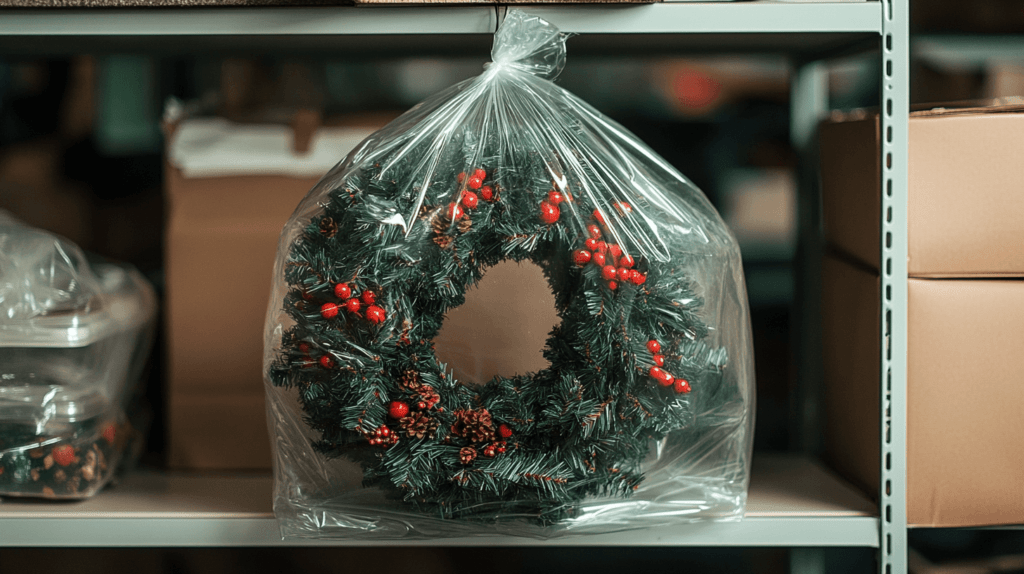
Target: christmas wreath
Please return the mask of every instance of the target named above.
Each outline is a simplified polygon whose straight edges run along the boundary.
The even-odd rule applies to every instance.
[[[367,524],[344,513],[368,502],[356,492],[339,487],[324,460],[346,458],[360,464],[364,486],[376,488],[430,516],[484,519],[527,516],[546,524],[576,515],[587,496],[630,496],[641,484],[652,460],[675,512],[685,508],[727,513],[741,512],[749,444],[749,342],[738,247],[699,190],[633,136],[542,76],[557,74],[564,63],[564,36],[544,21],[511,9],[495,40],[492,65],[483,74],[428,99],[361,144],[308,194],[282,233],[268,327],[267,379],[279,466],[279,500],[290,506],[285,522],[299,515],[303,532],[320,532],[323,524]],[[436,356],[432,345],[448,311],[461,305],[488,268],[506,260],[538,264],[550,284],[560,322],[549,334],[543,352],[550,366],[535,373],[498,376],[478,387],[459,382]],[[736,352],[728,369],[726,343]]]
[[[706,328],[697,315],[700,304],[680,263],[652,260],[620,238],[634,216],[632,205],[622,200],[603,206],[573,195],[572,177],[544,178],[544,165],[512,170],[479,168],[451,175],[434,196],[446,200],[421,206],[418,217],[407,227],[393,217],[411,207],[414,197],[402,198],[400,181],[383,173],[379,164],[345,179],[291,247],[284,269],[289,289],[284,305],[295,325],[283,333],[281,351],[270,372],[274,385],[298,388],[306,423],[321,434],[313,448],[326,457],[348,456],[362,463],[366,484],[387,488],[418,507],[446,516],[528,514],[546,521],[570,515],[574,504],[588,495],[628,494],[644,480],[641,465],[651,443],[692,422],[691,394],[717,385],[726,355],[703,344]],[[464,303],[466,290],[480,279],[487,268],[503,260],[530,261],[540,266],[554,291],[561,324],[551,332],[543,354],[552,366],[531,376],[497,377],[480,387],[458,383],[435,356],[432,344],[447,311]]]

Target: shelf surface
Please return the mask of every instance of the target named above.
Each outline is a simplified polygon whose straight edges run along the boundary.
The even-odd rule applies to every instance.
[[[746,517],[740,522],[701,523],[589,536],[568,536],[544,541],[511,537],[480,537],[437,540],[324,542],[301,540],[282,541],[271,507],[272,482],[270,476],[211,476],[147,473],[132,474],[122,484],[85,501],[60,503],[9,499],[0,502],[0,546],[209,546],[350,545],[551,546],[878,546],[878,522],[875,505],[860,493],[812,461],[800,457],[756,455]]]
[[[468,47],[487,47],[498,22],[498,11],[492,6],[364,6],[325,7],[70,9],[0,9],[0,53],[14,54],[128,50],[161,53],[191,53],[201,51],[298,51],[324,54],[461,53]],[[880,35],[882,15],[881,2],[758,2],[659,3],[643,5],[537,5],[524,8],[556,24],[561,30],[594,39],[574,44],[607,54],[659,51],[732,51],[819,52],[843,48]]]

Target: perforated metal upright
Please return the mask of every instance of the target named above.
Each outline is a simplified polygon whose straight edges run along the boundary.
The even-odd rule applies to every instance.
[[[880,280],[881,290],[881,391],[880,532],[880,570],[882,574],[902,573],[907,571],[906,465],[907,439],[907,401],[908,213],[909,17],[909,0],[883,0],[880,132],[881,149],[881,226]]]

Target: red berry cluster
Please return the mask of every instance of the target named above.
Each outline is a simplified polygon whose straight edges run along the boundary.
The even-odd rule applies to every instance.
[[[482,450],[482,454],[487,457],[493,458],[497,454],[506,452],[507,445],[506,441],[497,441],[488,445]]]
[[[384,448],[387,448],[397,443],[399,439],[398,434],[392,432],[386,425],[382,425],[370,433],[364,433],[370,445],[375,446],[380,446]]]
[[[601,271],[602,278],[608,281],[608,287],[613,290],[617,289],[619,282],[630,282],[641,286],[646,280],[646,275],[633,268],[636,263],[635,259],[629,254],[625,254],[620,246],[616,244],[609,244],[602,240],[602,230],[597,224],[591,224],[587,226],[588,236],[585,242],[585,249],[579,249],[573,252],[573,260],[576,265],[582,267],[590,263],[596,265]],[[598,209],[594,209],[594,216],[596,220],[603,221],[603,217]]]
[[[469,209],[476,208],[480,199],[482,199],[487,202],[491,202],[495,200],[495,194],[492,185],[487,185],[488,175],[486,170],[477,167],[469,177],[465,172],[458,174],[457,178],[458,184],[465,184],[462,188],[462,193],[460,199],[461,205]],[[452,216],[453,206],[458,207],[458,204],[454,203],[449,205],[449,218],[454,220],[460,217],[461,213],[457,216]]]
[[[365,304],[364,318],[371,323],[378,324],[384,321],[386,317],[384,309],[374,304],[377,296],[372,290],[364,290],[361,295],[357,297],[353,296],[353,287],[345,283],[339,283],[334,286],[334,294],[340,301],[339,303],[329,302],[322,304],[320,310],[321,316],[327,319],[332,319],[338,316],[342,307],[351,314],[358,315]]]
[[[559,206],[567,197],[557,190],[552,189],[548,193],[547,198],[540,203],[540,211],[539,218],[546,224],[552,224],[558,221],[560,214],[560,210]]]
[[[659,385],[667,387],[671,386],[678,393],[689,393],[691,390],[689,383],[686,379],[676,377],[662,368],[665,362],[665,356],[660,354],[661,346],[658,341],[653,339],[647,342],[646,348],[653,354],[653,359],[655,366],[650,367],[649,374]]]

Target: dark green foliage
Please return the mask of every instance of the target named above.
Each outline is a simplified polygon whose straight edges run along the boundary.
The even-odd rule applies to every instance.
[[[472,159],[479,143],[466,137],[453,154],[431,155],[424,147],[400,142],[347,170],[290,248],[284,274],[290,289],[283,306],[295,324],[285,332],[269,377],[275,385],[298,389],[307,424],[321,434],[313,447],[325,457],[345,456],[362,463],[366,485],[374,485],[428,513],[444,517],[498,518],[527,517],[548,523],[573,515],[578,502],[590,495],[629,495],[643,480],[641,465],[652,442],[693,424],[698,401],[706,409],[720,383],[726,352],[703,344],[707,329],[698,316],[702,303],[688,282],[685,261],[651,261],[632,230],[620,244],[647,276],[642,286],[623,281],[612,291],[596,265],[574,266],[571,251],[582,248],[593,209],[612,210],[611,203],[597,206],[580,195],[562,204],[559,221],[548,226],[539,219],[539,205],[552,187],[552,169],[533,151]],[[552,366],[532,376],[497,377],[481,388],[461,385],[436,358],[431,344],[447,312],[463,303],[466,290],[480,279],[487,268],[503,260],[532,261],[542,268],[555,294],[560,323],[550,334],[543,354]],[[390,401],[406,401],[415,411],[418,384],[431,387],[441,400],[424,411],[438,427],[424,438],[409,437],[387,412]],[[447,206],[460,195],[457,173],[483,167],[498,196],[494,202],[483,201],[454,223],[445,217]],[[336,318],[326,319],[319,314],[323,302],[343,303],[333,295],[336,283],[351,284],[356,295],[371,289],[387,316],[378,326],[343,309]],[[461,411],[482,411],[514,432],[502,445],[500,436],[476,441],[453,431]],[[650,339],[661,341],[667,371],[690,382],[691,393],[679,393],[651,379],[652,356],[645,346]],[[584,187],[580,180],[600,181],[584,158],[576,157],[583,171],[565,174],[565,191]],[[367,442],[382,425],[401,438],[388,448]],[[478,453],[467,465],[459,456],[465,446]],[[334,362],[330,369],[319,364],[324,355]],[[506,448],[487,457],[486,449]]]

